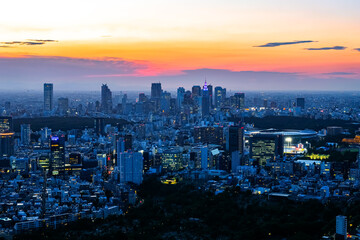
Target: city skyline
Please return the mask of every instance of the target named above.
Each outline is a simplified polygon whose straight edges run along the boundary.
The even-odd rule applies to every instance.
[[[100,5],[100,1],[78,2],[63,1],[55,8],[45,1],[39,0],[32,2],[20,1],[23,6],[15,16],[10,10],[0,16],[1,23],[0,30],[0,80],[4,90],[35,90],[37,85],[47,82],[53,82],[59,90],[71,90],[76,89],[93,91],[98,89],[99,84],[106,83],[114,89],[136,90],[138,86],[160,81],[165,89],[175,90],[179,85],[189,89],[192,85],[202,83],[205,76],[209,84],[224,86],[233,91],[278,90],[360,90],[359,76],[360,56],[359,32],[360,18],[357,13],[360,3],[354,0],[342,1],[270,1],[259,0],[250,2],[234,1],[185,1],[180,4],[171,3],[164,1],[136,1],[128,2],[106,1]],[[18,3],[5,2],[2,9],[16,9]]]

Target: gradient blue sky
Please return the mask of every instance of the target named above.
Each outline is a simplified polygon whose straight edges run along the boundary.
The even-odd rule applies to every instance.
[[[221,85],[234,90],[360,90],[360,0],[315,0],[256,0],[252,1],[234,0],[204,0],[182,1],[154,0],[115,1],[107,0],[50,1],[40,0],[29,1],[21,0],[14,2],[9,1],[2,3],[2,11],[0,15],[0,81],[3,90],[41,90],[43,82],[53,82],[57,90],[98,90],[102,83],[108,83],[112,90],[136,90],[149,88],[152,81],[161,81],[165,88],[174,89],[179,86],[190,88],[193,84],[201,85],[206,75],[208,82],[214,85]]]

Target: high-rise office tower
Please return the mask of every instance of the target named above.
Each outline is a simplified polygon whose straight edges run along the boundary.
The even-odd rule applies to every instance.
[[[161,83],[152,83],[151,90],[151,99],[154,105],[154,109],[155,111],[159,111],[160,109],[160,101],[162,94],[162,92]]]
[[[222,91],[222,101],[224,102],[226,100],[227,96],[226,88],[223,88]]]
[[[230,126],[228,130],[228,132],[226,142],[226,147],[230,154],[230,155],[235,151],[239,151],[239,154],[243,154],[244,152],[244,128],[241,126]]]
[[[171,93],[170,93],[166,91],[164,91],[161,95],[160,104],[160,108],[161,112],[166,113],[168,113],[170,109],[170,103],[171,97]]]
[[[258,164],[263,166],[265,165],[267,160],[274,160],[277,156],[282,157],[283,155],[283,147],[284,149],[283,142],[283,136],[281,135],[265,134],[252,134],[254,135],[250,135],[250,157],[258,162]]]
[[[233,97],[233,102],[231,104],[232,107],[236,109],[243,110],[245,106],[245,94],[243,93],[235,93]]]
[[[336,239],[347,239],[347,217],[345,216],[338,215],[336,218]]]
[[[143,179],[143,157],[141,153],[139,152],[119,152],[117,161],[120,172],[120,183],[123,184],[129,182],[131,182],[137,184],[141,184]]]
[[[210,112],[210,98],[208,89],[206,81],[206,79],[203,87],[202,100],[202,117],[209,116]]]
[[[112,93],[108,87],[107,84],[103,84],[101,88],[101,108],[102,112],[107,113],[111,113],[112,109]]]
[[[51,83],[44,83],[44,111],[51,112],[53,108],[53,84]]]
[[[0,159],[7,159],[14,154],[14,139],[13,124],[12,117],[0,117]]]
[[[195,127],[194,130],[194,139],[195,143],[212,144],[222,145],[223,143],[223,127],[219,126],[214,127],[210,126],[211,127]]]
[[[30,144],[30,140],[32,139],[30,139],[31,133],[30,124],[21,124],[21,144],[24,145],[28,145]]]
[[[0,159],[9,159],[14,153],[14,133],[12,132],[3,132],[1,133],[0,134]]]
[[[177,90],[177,107],[180,108],[181,108],[184,101],[185,89],[183,87],[179,87]]]
[[[208,88],[208,92],[210,100],[210,107],[212,110],[213,106],[213,97],[214,99],[213,92],[213,86],[212,85],[208,85],[207,88]]]
[[[216,87],[215,88],[215,108],[218,109],[222,106],[221,105],[223,97],[223,88],[219,86],[218,86]]]
[[[121,102],[122,108],[122,113],[125,114],[126,114],[127,99],[127,94],[124,94],[122,98],[122,104]]]
[[[151,90],[151,98],[154,99],[159,99],[161,98],[162,90],[161,83],[152,83]]]
[[[296,106],[301,108],[302,109],[306,108],[305,107],[305,98],[296,98]]]
[[[52,175],[58,175],[64,172],[65,164],[65,136],[63,135],[54,135],[50,136],[50,149],[51,153],[50,160],[50,170]]]
[[[196,85],[192,87],[192,97],[197,97],[201,96],[201,87],[198,85]]]

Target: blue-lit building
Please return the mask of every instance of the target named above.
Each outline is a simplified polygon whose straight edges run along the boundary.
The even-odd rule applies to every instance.
[[[65,168],[65,136],[63,135],[54,135],[50,136],[50,149],[51,153],[50,160],[50,173],[53,175],[58,175],[63,173]]]

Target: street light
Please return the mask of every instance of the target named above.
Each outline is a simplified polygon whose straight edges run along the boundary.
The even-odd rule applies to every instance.
[[[288,146],[289,148],[292,141],[292,138],[290,137],[285,138],[285,141],[288,142]]]

